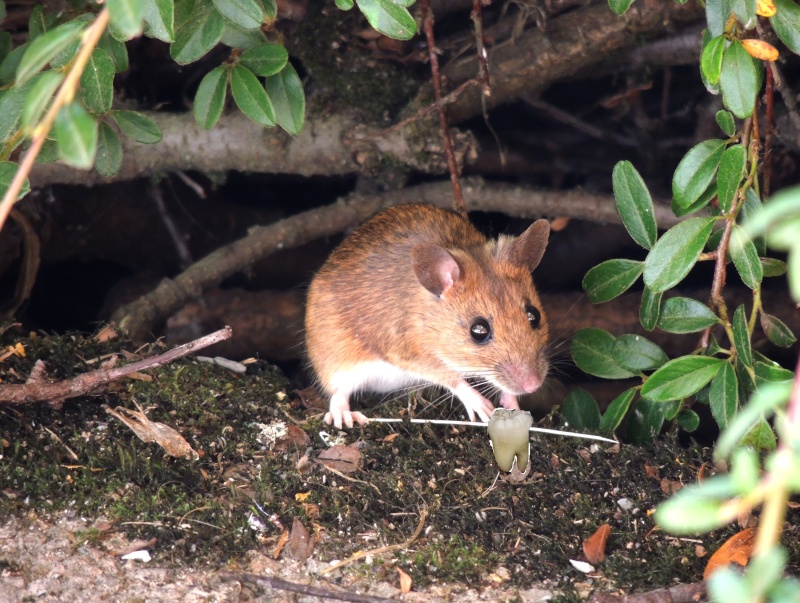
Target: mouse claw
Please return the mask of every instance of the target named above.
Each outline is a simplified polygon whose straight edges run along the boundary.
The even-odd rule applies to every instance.
[[[333,409],[324,415],[324,422],[329,425],[333,424],[338,429],[342,429],[344,425],[348,428],[354,427],[354,424],[364,425],[368,423],[369,419],[360,412],[353,412],[346,410]]]

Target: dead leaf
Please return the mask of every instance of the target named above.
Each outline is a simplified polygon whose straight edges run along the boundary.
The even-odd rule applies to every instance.
[[[304,514],[307,518],[312,519],[317,518],[320,514],[320,509],[318,505],[313,503],[303,503],[301,505],[303,509]]]
[[[126,375],[127,379],[128,378],[145,382],[153,382],[153,376],[144,373],[138,372],[133,372]]]
[[[353,473],[358,470],[361,459],[361,452],[356,448],[338,445],[322,451],[319,455],[317,460],[325,466],[344,474]]]
[[[707,580],[714,571],[722,567],[726,567],[734,563],[742,567],[746,566],[753,552],[757,533],[757,529],[753,528],[748,528],[737,533],[727,540],[711,557],[708,562],[704,571],[704,579]]]
[[[553,471],[557,471],[559,469],[560,463],[560,459],[559,457],[555,455],[551,455],[550,462],[550,466]]]
[[[109,325],[105,325],[94,337],[95,340],[99,342],[107,342],[114,339],[118,337],[118,333],[113,326]]]
[[[310,496],[312,492],[308,491],[309,492],[299,492],[295,494],[295,500],[298,502],[304,502]]]
[[[113,408],[103,405],[107,413],[118,419],[131,429],[139,439],[145,442],[154,442],[163,448],[172,457],[184,457],[196,460],[199,456],[176,430],[162,423],[150,421],[137,403],[138,412],[122,407]]]
[[[593,535],[583,541],[583,551],[586,558],[591,564],[595,565],[601,563],[605,560],[605,554],[606,544],[611,531],[610,525],[606,524],[602,524]]]
[[[383,438],[382,442],[385,443],[392,443],[399,435],[399,433],[393,433]]]
[[[293,390],[290,394],[292,398],[298,399],[302,407],[309,410],[318,411],[328,411],[329,402],[321,397],[318,388],[311,386],[301,390],[299,389]]]
[[[305,450],[311,443],[309,436],[304,430],[294,425],[288,424],[286,428],[286,434],[278,438],[275,442],[273,450],[277,452],[285,452],[291,450]]]
[[[310,535],[300,519],[295,517],[288,543],[286,547],[286,553],[288,557],[303,562],[307,560],[313,552],[316,542],[316,537]]]
[[[412,578],[405,572],[401,568],[397,567],[396,569],[398,573],[399,577],[400,586],[401,594],[405,594],[411,591],[413,583]]]
[[[273,552],[273,558],[278,559],[283,549],[289,540],[290,534],[289,530],[284,529]]]
[[[668,495],[672,495],[678,491],[683,487],[682,483],[678,481],[670,480],[665,478],[661,480],[661,488],[662,492]]]
[[[707,555],[707,551],[706,550],[703,546],[699,544],[695,546],[695,553],[696,557],[701,558],[705,557]]]
[[[645,463],[645,471],[647,476],[651,478],[656,480],[660,480],[660,473],[658,467],[647,463]]]

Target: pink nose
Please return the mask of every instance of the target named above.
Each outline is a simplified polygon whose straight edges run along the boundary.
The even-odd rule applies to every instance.
[[[532,393],[539,389],[542,384],[542,380],[538,372],[535,368],[528,367],[520,369],[519,367],[508,367],[508,374],[521,391],[525,393]]]

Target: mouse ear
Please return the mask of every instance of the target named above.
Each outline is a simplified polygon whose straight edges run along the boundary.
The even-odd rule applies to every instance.
[[[510,242],[505,250],[506,257],[512,264],[523,267],[532,272],[539,264],[545,251],[548,241],[550,229],[549,222],[543,218],[535,222],[522,234]]]
[[[430,244],[416,246],[412,251],[412,259],[413,269],[419,281],[427,290],[439,297],[460,279],[460,268],[454,257],[445,249],[437,245]]]

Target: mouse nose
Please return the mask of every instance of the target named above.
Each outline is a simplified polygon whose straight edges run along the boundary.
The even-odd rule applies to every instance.
[[[532,393],[539,389],[542,384],[542,379],[538,371],[535,367],[528,367],[508,366],[507,372],[512,381],[516,386],[519,393]]]

